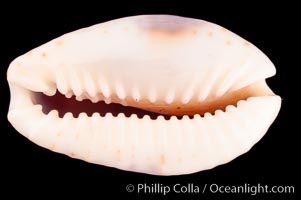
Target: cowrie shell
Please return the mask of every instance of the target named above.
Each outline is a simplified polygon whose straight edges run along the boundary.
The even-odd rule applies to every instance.
[[[126,170],[159,175],[187,174],[208,169],[228,162],[247,151],[262,138],[278,114],[281,104],[281,98],[273,93],[266,84],[265,79],[273,76],[276,72],[274,65],[258,48],[230,31],[215,24],[201,20],[169,15],[143,15],[114,20],[71,32],[53,40],[17,58],[10,64],[7,75],[11,93],[11,99],[8,118],[17,131],[37,144],[53,151],[90,162]],[[94,102],[103,101],[103,107],[113,105],[133,110],[132,113],[108,112],[101,114],[96,110],[91,114],[82,111],[77,117],[70,111],[63,112],[52,108],[43,99],[53,97],[60,94],[65,99],[73,97],[84,102],[88,99]],[[157,114],[153,116],[145,111]]]

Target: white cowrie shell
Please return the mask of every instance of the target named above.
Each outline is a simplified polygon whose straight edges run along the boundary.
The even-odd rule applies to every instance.
[[[279,112],[281,101],[280,97],[274,94],[265,83],[265,79],[274,75],[276,71],[274,65],[258,48],[231,32],[217,25],[202,20],[166,15],[146,15],[123,18],[103,23],[66,34],[43,45],[17,58],[10,64],[7,75],[11,93],[11,100],[8,118],[12,125],[23,135],[39,145],[57,152],[90,162],[131,171],[161,175],[187,174],[211,168],[228,162],[249,150],[265,133]],[[52,96],[55,90],[69,97],[73,94],[79,99],[88,98],[95,102],[101,100],[107,103],[117,103],[161,114],[172,115],[169,120],[160,115],[154,119],[147,116],[139,117],[135,114],[127,116],[122,113],[115,116],[109,113],[103,116],[95,113],[89,117],[85,112],[76,117],[67,112],[63,117],[59,117],[59,110],[43,113],[43,104],[36,95],[38,91]]]

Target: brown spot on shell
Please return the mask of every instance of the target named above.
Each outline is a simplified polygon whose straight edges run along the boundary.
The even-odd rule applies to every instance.
[[[165,164],[166,159],[164,154],[161,154],[160,159],[161,164]]]
[[[194,35],[196,35],[198,32],[195,30],[193,30],[192,33]]]
[[[62,46],[63,44],[63,40],[61,39],[57,39],[59,40],[56,40],[55,44],[58,46]]]
[[[230,40],[227,40],[226,43],[227,46],[230,46],[232,44]]]
[[[52,144],[51,149],[51,150],[55,150],[56,146],[56,144]]]
[[[249,46],[251,44],[249,42],[245,41],[243,43],[244,46]]]
[[[26,55],[31,55],[32,54],[32,50],[31,50],[27,52]]]
[[[82,28],[77,31],[79,32],[86,32],[87,30],[87,28]]]
[[[116,152],[116,157],[117,155],[118,160],[120,160],[121,150],[119,148]]]
[[[227,29],[223,28],[222,29],[223,32],[227,32]]]
[[[213,32],[211,31],[209,31],[207,35],[210,37],[214,36],[213,35]]]
[[[40,55],[44,58],[46,58],[46,56],[47,56],[45,52],[44,52]]]
[[[75,157],[76,154],[73,152],[72,151],[69,155],[72,157]]]

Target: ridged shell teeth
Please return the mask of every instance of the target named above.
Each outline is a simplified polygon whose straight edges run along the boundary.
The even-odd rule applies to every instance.
[[[135,114],[131,114],[130,118],[134,119],[138,119],[138,116]]]
[[[56,76],[56,83],[58,91],[62,94],[67,94],[71,89],[70,85],[69,87],[68,78],[70,76],[65,76],[69,74],[70,73],[64,71],[67,71],[67,67],[62,67],[62,71],[61,72],[57,72],[55,78]]]
[[[54,117],[58,117],[59,115],[58,111],[56,110],[51,110],[48,114],[49,116]]]
[[[109,121],[111,119],[115,117],[111,114],[113,113],[106,113],[105,115],[105,119]]]
[[[49,87],[49,89],[43,92],[44,94],[48,96],[52,96],[56,94],[56,87]]]
[[[157,99],[157,94],[154,88],[150,88],[149,92],[148,93],[148,98],[151,103],[155,103]]]
[[[97,112],[96,112],[92,114],[92,119],[96,119],[101,117],[99,113]],[[93,121],[94,123],[94,120]]]
[[[82,120],[89,118],[87,117],[89,116],[85,113],[83,112],[81,113],[80,113],[78,117],[79,121]]]
[[[116,86],[116,93],[119,99],[123,100],[124,98],[125,100],[126,94],[124,88],[122,84],[123,83],[117,82],[115,88]]]
[[[168,93],[167,94],[166,99],[165,97],[165,102],[168,104],[170,104],[174,101],[175,97],[175,93],[174,89],[170,89]]]
[[[97,84],[96,84],[94,79],[93,81],[93,74],[89,74],[86,70],[83,76],[84,76],[84,86],[85,90],[90,97],[94,97],[97,96],[97,87],[96,89]]]
[[[127,100],[126,99],[122,99],[124,100],[121,100],[120,104],[124,106],[128,106]]]
[[[83,97],[81,96],[77,96],[75,97],[77,101],[83,101]]]
[[[226,112],[230,112],[228,113],[233,112],[237,109],[236,108],[234,105],[228,105],[226,108]]]
[[[64,120],[68,119],[72,119],[73,118],[73,114],[70,112],[69,112],[65,113],[65,115],[63,117]]]
[[[221,116],[225,113],[223,111],[218,109],[218,111],[217,109],[214,113],[215,116]]]
[[[94,103],[96,103],[101,100],[99,95],[97,95],[91,98],[89,99]]]
[[[132,94],[133,100],[137,102],[140,101],[141,98],[139,90],[137,87],[134,87],[132,91]]]
[[[191,99],[193,95],[193,91],[191,90],[189,90],[185,93],[187,94],[184,94],[181,100],[182,104],[187,104]]]
[[[111,102],[111,98],[105,98],[104,101],[106,104],[110,104]]]
[[[212,114],[208,112],[207,111],[204,115],[204,118],[208,118],[212,117]]]
[[[70,91],[66,93],[65,96],[66,98],[70,98],[74,95],[72,91]]]
[[[200,120],[202,118],[199,114],[195,114],[193,117],[194,120]]]
[[[102,80],[101,82],[100,80],[99,87],[102,93],[105,98],[109,98],[111,94],[111,91],[109,86],[106,81]]]
[[[75,95],[76,96],[80,96],[82,93],[82,89],[80,85],[81,84],[77,84],[75,82],[72,86],[72,89]]]

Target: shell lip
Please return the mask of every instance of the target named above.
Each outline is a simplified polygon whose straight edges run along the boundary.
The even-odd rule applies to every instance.
[[[9,111],[13,110],[27,106],[29,107],[37,105],[41,105],[43,113],[46,115],[52,111],[57,111],[62,119],[66,114],[71,113],[76,119],[81,113],[91,116],[95,113],[99,113],[103,117],[105,117],[107,113],[111,113],[115,117],[122,113],[127,117],[133,117],[144,118],[144,116],[147,116],[154,120],[161,116],[168,120],[172,117],[177,117],[180,121],[184,116],[192,119],[196,117],[203,116],[209,113],[213,115],[218,111],[226,111],[227,106],[237,106],[238,102],[243,101],[247,101],[251,98],[257,97],[272,96],[277,96],[270,89],[264,81],[260,81],[260,82],[252,84],[245,89],[241,92],[239,91],[236,98],[227,101],[228,97],[225,98],[225,104],[215,107],[209,109],[202,113],[184,113],[183,115],[159,113],[141,109],[138,106],[137,108],[109,102],[101,101],[93,102],[88,96],[85,100],[72,97],[65,97],[66,95],[62,95],[59,91],[55,90],[52,92],[43,92],[45,93],[35,92],[10,83],[10,87],[18,94],[18,101],[16,98],[12,98]],[[49,102],[60,102],[63,100],[69,100],[64,103],[59,108],[55,108],[48,105]],[[61,111],[62,108],[68,107],[68,102],[70,103],[72,101],[69,99],[73,99],[73,102],[70,111]],[[83,110],[78,112],[72,111],[78,106],[83,108]],[[94,110],[88,112],[87,109],[91,105],[95,105]],[[96,109],[98,103],[102,103],[102,107],[97,107],[101,109]],[[45,104],[43,99],[49,99]],[[152,106],[156,106],[155,102]],[[77,106],[75,102],[79,103]],[[54,99],[58,96],[58,99]],[[87,106],[81,106],[83,105],[89,105]]]

